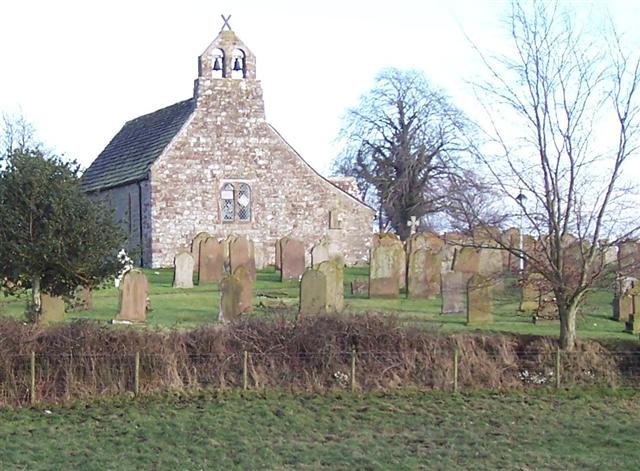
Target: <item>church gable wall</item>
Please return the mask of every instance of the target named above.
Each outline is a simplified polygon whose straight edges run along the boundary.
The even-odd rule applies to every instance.
[[[274,263],[276,240],[286,235],[291,235],[304,241],[307,251],[322,237],[328,237],[336,243],[349,264],[367,259],[373,211],[338,189],[314,172],[264,120],[262,90],[257,80],[210,80],[199,78],[197,106],[191,119],[151,168],[150,178],[152,234],[151,246],[153,254],[152,265],[156,267],[170,265],[177,250],[188,245],[196,233],[203,231],[222,237],[232,234],[245,235],[253,240],[256,246],[256,261],[259,266]],[[226,181],[236,186],[246,183],[251,187],[251,216],[248,222],[222,222],[220,188]],[[330,229],[329,212],[334,210],[334,227],[339,219],[339,228]]]

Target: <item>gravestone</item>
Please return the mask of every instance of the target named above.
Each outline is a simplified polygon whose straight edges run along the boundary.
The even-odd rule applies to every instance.
[[[543,285],[545,282],[544,277],[539,273],[528,273],[524,279],[520,281],[521,289],[521,296],[519,308],[518,310],[522,312],[529,311],[537,310],[540,303],[541,296],[544,290]]]
[[[320,264],[318,270],[324,274],[326,278],[326,307],[327,313],[341,313],[344,308],[344,291],[343,264],[341,258],[334,258]]]
[[[275,269],[279,271],[280,269],[281,271],[281,245],[283,240],[287,238],[288,237],[284,237],[282,238],[277,240],[275,244]]]
[[[200,265],[198,281],[198,285],[203,285],[217,283],[223,278],[223,244],[214,237],[210,237],[201,242],[200,247]]]
[[[74,312],[83,311],[87,311],[92,310],[93,306],[92,301],[92,297],[91,288],[83,286],[78,286],[74,292],[69,302],[68,310]]]
[[[148,282],[146,276],[142,271],[133,269],[125,273],[118,287],[119,292],[118,313],[115,320],[120,321],[143,322],[146,320],[146,313],[148,290]]]
[[[484,248],[479,250],[478,267],[478,273],[490,279],[492,283],[494,293],[497,292],[502,292],[504,289],[504,282],[502,277],[503,267],[503,258],[502,254],[503,250],[497,249]]]
[[[194,270],[196,273],[199,269],[200,245],[202,241],[206,240],[208,238],[212,236],[206,232],[201,232],[196,235],[192,241],[191,248],[191,254],[194,260]]]
[[[457,272],[472,274],[478,273],[480,262],[480,249],[476,249],[471,247],[458,247],[455,253],[453,263],[453,270]]]
[[[281,241],[281,281],[290,280],[299,280],[305,269],[305,250],[304,245],[302,242],[292,238],[283,238]]]
[[[479,274],[474,274],[469,280],[467,286],[467,325],[485,325],[493,322],[492,311],[492,293],[491,280],[486,277]]]
[[[631,276],[636,278],[640,278],[640,242],[633,240],[628,240],[618,244],[618,270],[622,276]]]
[[[613,301],[613,318],[618,321],[625,322],[629,321],[629,317],[633,312],[633,297],[630,293],[637,283],[637,279],[632,277],[627,277],[621,276],[616,280],[616,284]]]
[[[407,297],[412,298],[433,298],[440,290],[441,257],[428,248],[421,248],[410,253],[407,271]]]
[[[430,249],[433,253],[438,254],[444,249],[445,243],[443,239],[433,232],[421,232],[412,235],[407,241],[407,253],[411,253],[420,249]]]
[[[450,271],[441,273],[441,295],[442,301],[441,314],[453,314],[465,312],[466,304],[466,294],[468,275],[461,272]]]
[[[174,258],[174,273],[172,287],[177,288],[193,288],[193,276],[194,268],[193,270],[194,260],[190,252],[183,251],[176,254]]]
[[[325,314],[327,311],[327,278],[325,274],[317,269],[309,268],[303,274],[300,285],[300,298],[299,312],[306,314]]]
[[[636,284],[626,292],[627,296],[631,297],[632,301],[632,313],[628,315],[628,319],[625,323],[625,330],[635,335],[640,334],[640,299],[638,298],[640,295],[640,285]]]
[[[397,297],[401,284],[400,280],[403,275],[405,262],[405,257],[403,245],[396,235],[388,233],[381,233],[373,235],[370,257],[369,297]]]
[[[337,245],[333,242],[328,239],[322,239],[314,245],[311,251],[311,259],[312,267],[316,268],[323,262],[329,260],[338,255],[339,251]]]
[[[250,240],[243,236],[238,236],[229,242],[229,265],[230,273],[234,273],[241,266],[245,267],[253,280],[255,280],[256,274],[256,269],[254,255],[253,244]]]
[[[252,288],[253,280],[249,271],[246,266],[239,266],[233,273],[224,277],[219,284],[219,322],[228,322],[239,318],[242,314],[251,310]]]
[[[223,265],[225,273],[230,273],[230,245],[238,236],[231,234],[221,241],[223,249]]]
[[[558,323],[560,319],[555,298],[552,292],[550,292],[540,296],[540,298],[537,309],[532,317],[534,325],[543,323],[547,324],[552,323]]]
[[[62,297],[54,296],[45,293],[41,293],[41,313],[38,322],[42,324],[47,324],[51,322],[58,322],[64,320],[65,308],[64,300]]]

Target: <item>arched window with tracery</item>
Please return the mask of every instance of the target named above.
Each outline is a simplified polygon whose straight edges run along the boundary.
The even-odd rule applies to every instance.
[[[235,191],[234,186],[230,183],[225,183],[221,188],[221,193],[220,197],[221,203],[221,215],[222,221],[235,221]]]
[[[236,209],[237,217],[239,221],[251,221],[251,190],[249,185],[245,183],[240,183],[238,187],[236,203]]]

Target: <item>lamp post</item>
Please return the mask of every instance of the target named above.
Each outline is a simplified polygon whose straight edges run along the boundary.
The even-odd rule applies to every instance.
[[[522,193],[521,189],[519,193],[515,198],[520,207],[520,221],[519,248],[520,252],[519,261],[519,270],[522,275],[524,268],[524,257],[522,256],[523,252],[523,247],[524,243],[523,232],[524,209],[524,205],[526,201],[527,197]]]

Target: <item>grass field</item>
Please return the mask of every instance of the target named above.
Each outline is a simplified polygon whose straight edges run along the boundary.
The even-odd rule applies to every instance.
[[[150,295],[152,310],[147,316],[147,324],[151,326],[189,328],[216,321],[218,312],[217,285],[197,286],[189,290],[171,288],[172,269],[146,270],[150,283]],[[368,278],[368,267],[348,268],[345,273],[345,298],[347,311],[356,313],[371,311],[396,314],[405,322],[419,325],[427,329],[449,331],[465,331],[471,329],[465,325],[465,315],[440,315],[440,299],[424,300],[406,299],[403,294],[396,299],[367,299],[365,295],[351,295],[350,282],[355,278]],[[612,293],[605,290],[597,290],[589,295],[578,320],[578,338],[588,338],[632,340],[633,336],[624,332],[624,324],[611,319],[611,309]],[[281,283],[277,273],[272,268],[258,272],[258,278],[254,288],[254,311],[252,315],[262,316],[288,312],[283,307],[290,306],[289,315],[298,304],[298,283],[293,281]],[[519,297],[514,289],[507,289],[504,295],[499,296],[494,302],[494,324],[483,329],[538,335],[558,335],[559,326],[551,324],[532,325],[530,314],[517,312]],[[106,322],[114,317],[117,310],[117,290],[113,288],[94,291],[94,311],[68,314],[68,318],[91,318]],[[25,299],[8,298],[0,304],[0,312],[16,317],[23,316]]]
[[[189,397],[156,396],[132,400],[127,398],[59,407],[0,411],[0,469],[13,470],[126,470],[149,469],[165,470],[260,469],[332,470],[349,469],[392,470],[453,470],[458,469],[501,470],[634,470],[640,462],[640,449],[637,445],[637,427],[640,420],[640,394],[627,390],[577,390],[567,391],[536,390],[531,392],[450,394],[413,392],[392,394],[305,396],[273,393],[269,395],[204,393]]]

